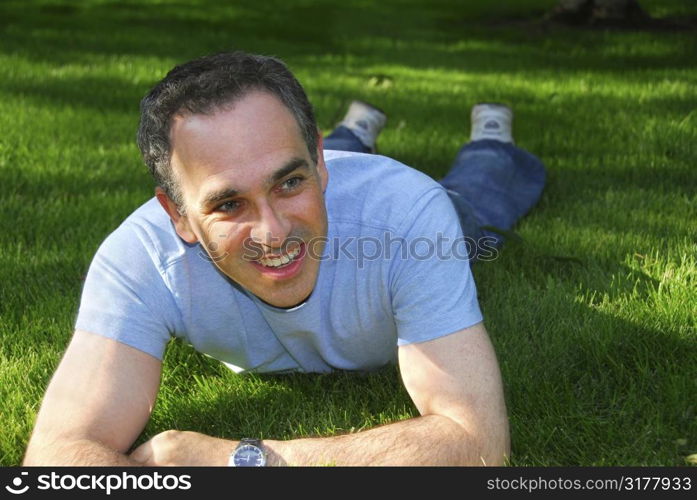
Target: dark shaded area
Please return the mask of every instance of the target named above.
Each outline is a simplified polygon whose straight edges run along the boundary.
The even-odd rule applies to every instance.
[[[331,422],[339,434],[362,429],[365,425],[366,418],[378,420],[380,415],[406,413],[414,416],[418,415],[399,377],[397,367],[388,366],[370,373],[338,372],[327,374],[251,374],[235,375],[218,361],[205,357],[180,341],[176,340],[169,345],[165,359],[161,390],[178,392],[178,406],[154,411],[153,417],[134,447],[161,431],[171,428],[189,429],[231,439],[239,439],[250,434],[269,439],[277,439],[296,434],[301,427],[303,437],[317,436],[319,430]],[[204,376],[208,384],[229,386],[229,391],[219,391],[212,400],[207,398],[206,390],[198,386]]]
[[[643,465],[682,466],[686,455],[694,452],[693,436],[697,435],[697,407],[689,402],[688,394],[694,392],[691,361],[697,354],[693,328],[688,324],[675,324],[668,328],[654,328],[647,318],[630,319],[632,312],[609,312],[601,307],[603,296],[608,293],[613,299],[631,296],[633,301],[651,301],[660,282],[644,272],[621,263],[599,262],[591,256],[575,258],[554,255],[554,251],[521,244],[505,249],[502,259],[474,269],[480,301],[502,370],[511,423],[512,465]],[[579,290],[592,299],[589,304],[578,300]],[[602,450],[611,450],[615,458],[608,463]],[[562,464],[548,458],[561,456],[571,457]],[[501,289],[500,283],[510,283],[512,291]],[[519,376],[528,372],[533,378]]]
[[[262,3],[242,0],[227,9],[210,0],[189,3],[172,1],[145,5],[127,0],[94,4],[85,3],[47,4],[28,2],[19,5],[9,2],[0,5],[1,51],[55,64],[88,63],[96,56],[102,58],[110,55],[148,57],[181,61],[207,53],[234,48],[276,55],[292,60],[315,57],[319,54],[350,55],[370,58],[372,50],[358,43],[367,36],[386,39],[391,37],[428,43],[449,43],[465,39],[472,40],[512,42],[532,42],[542,37],[554,36],[556,44],[564,44],[554,26],[539,22],[544,12],[527,12],[523,17],[491,7],[492,14],[473,17],[455,3],[436,2],[425,11],[419,1],[408,1],[398,6],[388,2],[367,6],[359,2],[340,4],[326,0],[299,7],[275,0]],[[402,50],[395,42],[393,50],[398,54],[405,50],[408,57],[397,59],[395,63],[409,62],[417,67],[450,67],[455,55],[471,71],[492,69],[494,56],[500,62],[505,53],[477,53],[439,54],[426,47],[422,50],[407,46]],[[540,69],[553,66],[563,70],[576,67],[595,68],[594,64],[604,64],[601,57],[579,61],[542,59]],[[518,33],[495,29],[508,21],[519,21],[521,29]],[[566,41],[571,45],[603,44],[600,40],[588,37]],[[653,60],[626,61],[628,64],[663,63],[664,57]],[[356,39],[353,24],[361,25],[361,35]],[[401,24],[391,21],[398,10]],[[519,58],[509,55],[510,62],[515,63]]]
[[[640,27],[650,25],[652,19],[636,0],[561,0],[548,15],[547,19],[552,21],[570,25],[591,25],[607,27]]]

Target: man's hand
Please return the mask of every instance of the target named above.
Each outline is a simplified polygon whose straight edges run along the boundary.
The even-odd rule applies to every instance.
[[[227,465],[230,453],[236,448],[237,442],[213,437],[196,432],[186,431],[168,430],[157,435],[141,445],[130,454],[130,458],[145,466],[223,466]]]

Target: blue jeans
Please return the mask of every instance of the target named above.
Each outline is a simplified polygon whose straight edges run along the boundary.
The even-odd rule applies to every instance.
[[[459,151],[449,171],[439,182],[447,191],[459,217],[464,236],[478,243],[487,238],[495,246],[500,246],[505,238],[495,230],[509,231],[539,200],[546,180],[546,171],[541,161],[530,153],[512,144],[489,139],[467,142]],[[370,152],[347,127],[340,126],[324,139],[324,149],[351,151],[365,153]],[[476,258],[482,249],[477,243]]]

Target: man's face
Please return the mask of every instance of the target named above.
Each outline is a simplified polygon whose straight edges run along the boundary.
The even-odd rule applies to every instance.
[[[279,307],[290,307],[302,302],[314,289],[319,269],[319,260],[310,256],[321,254],[322,246],[315,243],[327,234],[327,218],[323,194],[328,178],[319,140],[317,166],[314,165],[293,115],[274,95],[254,91],[228,107],[211,115],[192,115],[176,118],[171,129],[172,154],[171,164],[183,195],[186,215],[180,217],[173,209],[173,204],[162,192],[158,192],[158,198],[173,219],[179,235],[188,242],[200,241],[219,269],[237,283],[267,303]]]

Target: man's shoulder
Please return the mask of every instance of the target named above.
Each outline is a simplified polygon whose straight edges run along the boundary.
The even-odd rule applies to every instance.
[[[388,157],[379,155],[331,151],[326,151],[325,158],[329,174],[329,182],[326,194],[328,214],[330,221],[339,222],[350,222],[373,225],[386,229],[395,229],[401,225],[407,215],[427,197],[433,193],[445,190],[437,182],[426,174]]]
[[[183,257],[189,246],[178,237],[169,217],[154,196],[135,210],[107,237],[100,248],[100,252],[106,252],[112,255],[131,256],[135,253],[146,254],[159,265],[165,267],[173,261]]]

